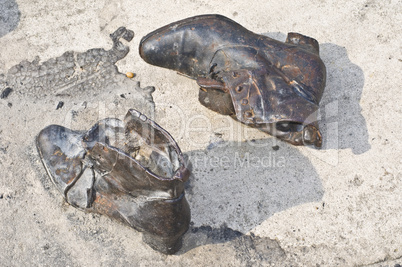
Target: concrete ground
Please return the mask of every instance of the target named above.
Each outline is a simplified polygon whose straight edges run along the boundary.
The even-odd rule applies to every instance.
[[[402,262],[402,104],[400,75],[402,66],[402,2],[397,0],[378,1],[372,0],[252,1],[170,0],[162,1],[98,1],[0,0],[0,111],[0,266],[327,266],[399,266]],[[198,88],[195,82],[171,71],[146,64],[138,54],[139,40],[147,33],[166,24],[191,16],[219,12],[253,31],[284,41],[288,32],[298,32],[316,38],[320,44],[320,54],[327,67],[327,86],[321,103],[320,122],[325,142],[322,150],[292,146],[208,110],[198,102]],[[98,120],[107,117],[121,117],[133,106],[152,116],[158,123],[172,134],[191,163],[192,172],[186,193],[192,212],[191,228],[185,236],[182,250],[177,255],[167,256],[154,251],[143,242],[140,233],[103,216],[85,213],[68,205],[52,184],[39,160],[34,141],[40,130],[50,124],[58,124],[77,130],[86,130]],[[122,41],[132,50],[124,57],[111,48],[113,44],[108,36],[121,26],[134,30],[135,36],[131,42]],[[63,58],[88,58],[91,48],[98,48],[97,55],[107,55],[77,72],[64,63]],[[63,75],[71,71],[77,76],[70,84],[63,80]],[[119,73],[134,72],[136,76],[131,80]],[[151,90],[148,86],[154,86],[153,104],[149,96]]]

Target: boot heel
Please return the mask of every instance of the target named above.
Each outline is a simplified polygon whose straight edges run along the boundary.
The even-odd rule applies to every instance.
[[[182,236],[176,237],[162,237],[145,233],[143,233],[143,241],[155,250],[165,254],[173,254],[175,253],[181,248],[182,244]]]

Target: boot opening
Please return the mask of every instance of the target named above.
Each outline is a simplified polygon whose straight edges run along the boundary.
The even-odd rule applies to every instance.
[[[136,160],[143,166],[155,174],[167,178],[172,178],[174,174],[179,167],[180,166],[178,153],[171,140],[162,132],[158,129],[153,127],[148,123],[137,120],[132,120],[126,124],[125,133],[125,142],[123,145],[122,150]]]
[[[130,116],[130,112],[124,122],[116,119],[106,119],[99,122],[85,135],[83,139],[88,150],[94,147],[96,143],[102,143],[108,146],[118,149],[137,161],[140,165],[147,169],[156,175],[167,179],[172,178],[180,166],[179,157],[179,151],[175,142],[168,133],[151,121],[147,119],[143,120],[136,116]]]

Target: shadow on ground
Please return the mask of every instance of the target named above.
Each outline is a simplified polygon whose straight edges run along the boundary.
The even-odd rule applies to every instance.
[[[361,154],[369,150],[371,147],[368,141],[368,132],[365,119],[361,113],[360,101],[364,85],[364,74],[361,68],[350,61],[347,52],[345,48],[331,43],[326,43],[321,45],[320,54],[327,68],[327,84],[320,104],[321,122],[324,138],[329,135],[334,138],[325,144],[324,149],[344,149],[351,148],[354,154]],[[338,140],[333,140],[337,137],[333,133],[337,133]],[[337,132],[333,130],[337,128]]]
[[[303,155],[293,146],[283,143],[275,146],[273,138],[261,140],[253,140],[245,142],[222,142],[204,151],[192,151],[186,154],[191,164],[192,173],[187,189],[187,196],[192,210],[192,220],[197,224],[192,226],[185,238],[182,253],[202,245],[220,243],[247,238],[242,236],[252,230],[274,214],[305,203],[314,202],[320,202],[324,193],[320,178],[308,158]]]
[[[15,0],[0,0],[0,38],[8,33],[12,31],[18,26],[20,19],[21,14],[18,8],[18,5]]]

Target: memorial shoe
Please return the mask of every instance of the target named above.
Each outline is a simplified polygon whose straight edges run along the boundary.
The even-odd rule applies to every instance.
[[[190,209],[184,194],[184,184],[188,178],[189,173],[179,147],[170,134],[144,115],[135,110],[130,110],[123,121],[112,118],[102,120],[97,123],[87,132],[74,131],[58,125],[51,125],[42,130],[37,137],[36,143],[40,157],[52,181],[68,203],[75,207],[87,212],[93,212],[106,215],[119,221],[143,233],[143,240],[154,249],[166,254],[173,254],[180,249],[182,235],[187,231],[190,221]]]
[[[154,31],[142,38],[139,49],[140,56],[149,64],[173,70],[190,78],[195,79],[200,87],[199,94],[199,100],[204,106],[221,114],[229,115],[243,123],[261,130],[277,137],[294,145],[314,145],[321,148],[322,140],[317,121],[317,112],[326,82],[326,68],[319,56],[319,45],[315,39],[296,33],[289,33],[285,42],[281,42],[252,32],[230,19],[220,15],[201,15],[175,22]]]

